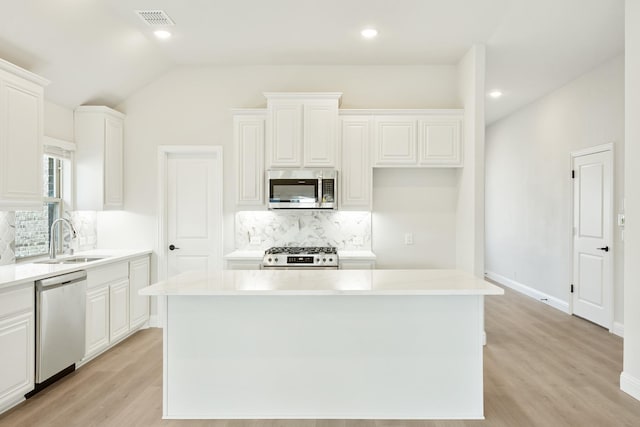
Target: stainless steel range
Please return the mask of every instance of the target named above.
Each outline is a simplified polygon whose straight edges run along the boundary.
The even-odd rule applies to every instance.
[[[265,251],[262,267],[264,269],[336,269],[339,267],[337,249],[334,247],[274,247]]]

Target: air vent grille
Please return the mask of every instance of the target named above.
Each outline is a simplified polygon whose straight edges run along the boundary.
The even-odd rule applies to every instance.
[[[171,18],[162,10],[138,10],[135,11],[142,20],[148,25],[153,27],[160,26],[174,26],[175,24]]]

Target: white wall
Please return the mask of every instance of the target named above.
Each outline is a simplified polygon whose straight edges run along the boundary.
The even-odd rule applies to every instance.
[[[624,61],[622,56],[606,63],[512,115],[487,127],[486,146],[486,270],[556,298],[568,304],[572,270],[570,247],[571,205],[570,152],[609,142],[615,143],[615,211],[619,210],[624,187]],[[620,231],[616,227],[613,245],[617,254],[615,261],[615,322],[623,322],[623,271],[622,244]]]
[[[233,250],[235,168],[232,141],[232,117],[229,109],[233,107],[264,107],[266,103],[262,91],[343,91],[342,108],[459,108],[457,70],[455,66],[248,66],[244,67],[184,67],[172,71],[137,92],[117,109],[127,114],[125,125],[125,212],[101,212],[98,217],[98,247],[150,247],[155,249],[157,244],[157,146],[162,145],[184,145],[189,144],[222,145],[224,150],[224,246],[225,253]],[[373,235],[384,236],[385,229],[376,229],[374,224]],[[403,247],[399,255],[412,253],[412,247]],[[420,229],[413,228],[416,234],[422,233]],[[381,210],[387,207],[376,204]],[[386,263],[384,257],[379,261]]]
[[[73,110],[66,108],[45,100],[44,105],[44,135],[50,137],[67,141],[74,142],[74,125]]]
[[[625,131],[626,143],[625,170],[626,194],[625,207],[626,213],[624,283],[625,302],[624,319],[625,328],[623,373],[621,375],[621,389],[640,400],[640,311],[638,307],[640,300],[640,192],[638,187],[640,182],[640,113],[640,25],[640,0],[627,0],[625,12],[625,86]]]
[[[484,101],[485,62],[486,50],[483,45],[476,45],[469,50],[458,65],[458,80],[460,101],[465,110],[464,121],[464,147],[463,152],[464,168],[458,170],[458,194],[456,218],[456,268],[470,272],[479,277],[484,277],[484,202],[485,134]]]
[[[372,249],[377,257],[376,268],[455,268],[456,260],[456,214],[458,191],[457,171],[453,169],[440,168],[426,169],[397,169],[375,168],[373,178]],[[413,245],[405,245],[405,233],[413,233]]]

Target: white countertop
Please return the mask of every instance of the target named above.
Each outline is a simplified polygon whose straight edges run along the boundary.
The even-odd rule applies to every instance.
[[[224,259],[229,260],[257,260],[262,261],[264,254],[264,250],[236,250],[224,256]],[[366,250],[338,250],[338,255],[339,259],[350,260],[375,260],[376,256],[372,251]]]
[[[97,249],[93,250],[78,252],[71,256],[66,255],[57,257],[61,259],[68,257],[105,257],[102,259],[86,263],[66,264],[49,264],[27,263],[19,263],[0,266],[0,289],[11,286],[33,281],[74,271],[89,269],[139,256],[150,254],[152,250],[124,250]]]
[[[202,272],[190,272],[175,276],[141,290],[140,295],[156,295],[175,296],[202,295],[223,296],[246,295],[388,295],[500,295],[504,293],[503,289],[467,273],[455,270],[276,270],[223,270],[213,272],[208,275]]]

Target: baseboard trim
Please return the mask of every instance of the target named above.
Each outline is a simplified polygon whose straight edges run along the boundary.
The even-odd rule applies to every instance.
[[[623,324],[619,322],[614,322],[613,325],[612,329],[609,331],[617,336],[624,337],[624,324]]]
[[[569,305],[568,303],[550,295],[518,282],[493,272],[486,272],[484,276],[496,282],[537,300],[563,312],[569,314]]]
[[[158,328],[160,327],[159,320],[157,315],[150,315],[148,322],[148,327],[153,328]]]
[[[620,376],[620,389],[631,396],[640,401],[640,379],[636,378],[625,372],[622,372]]]

